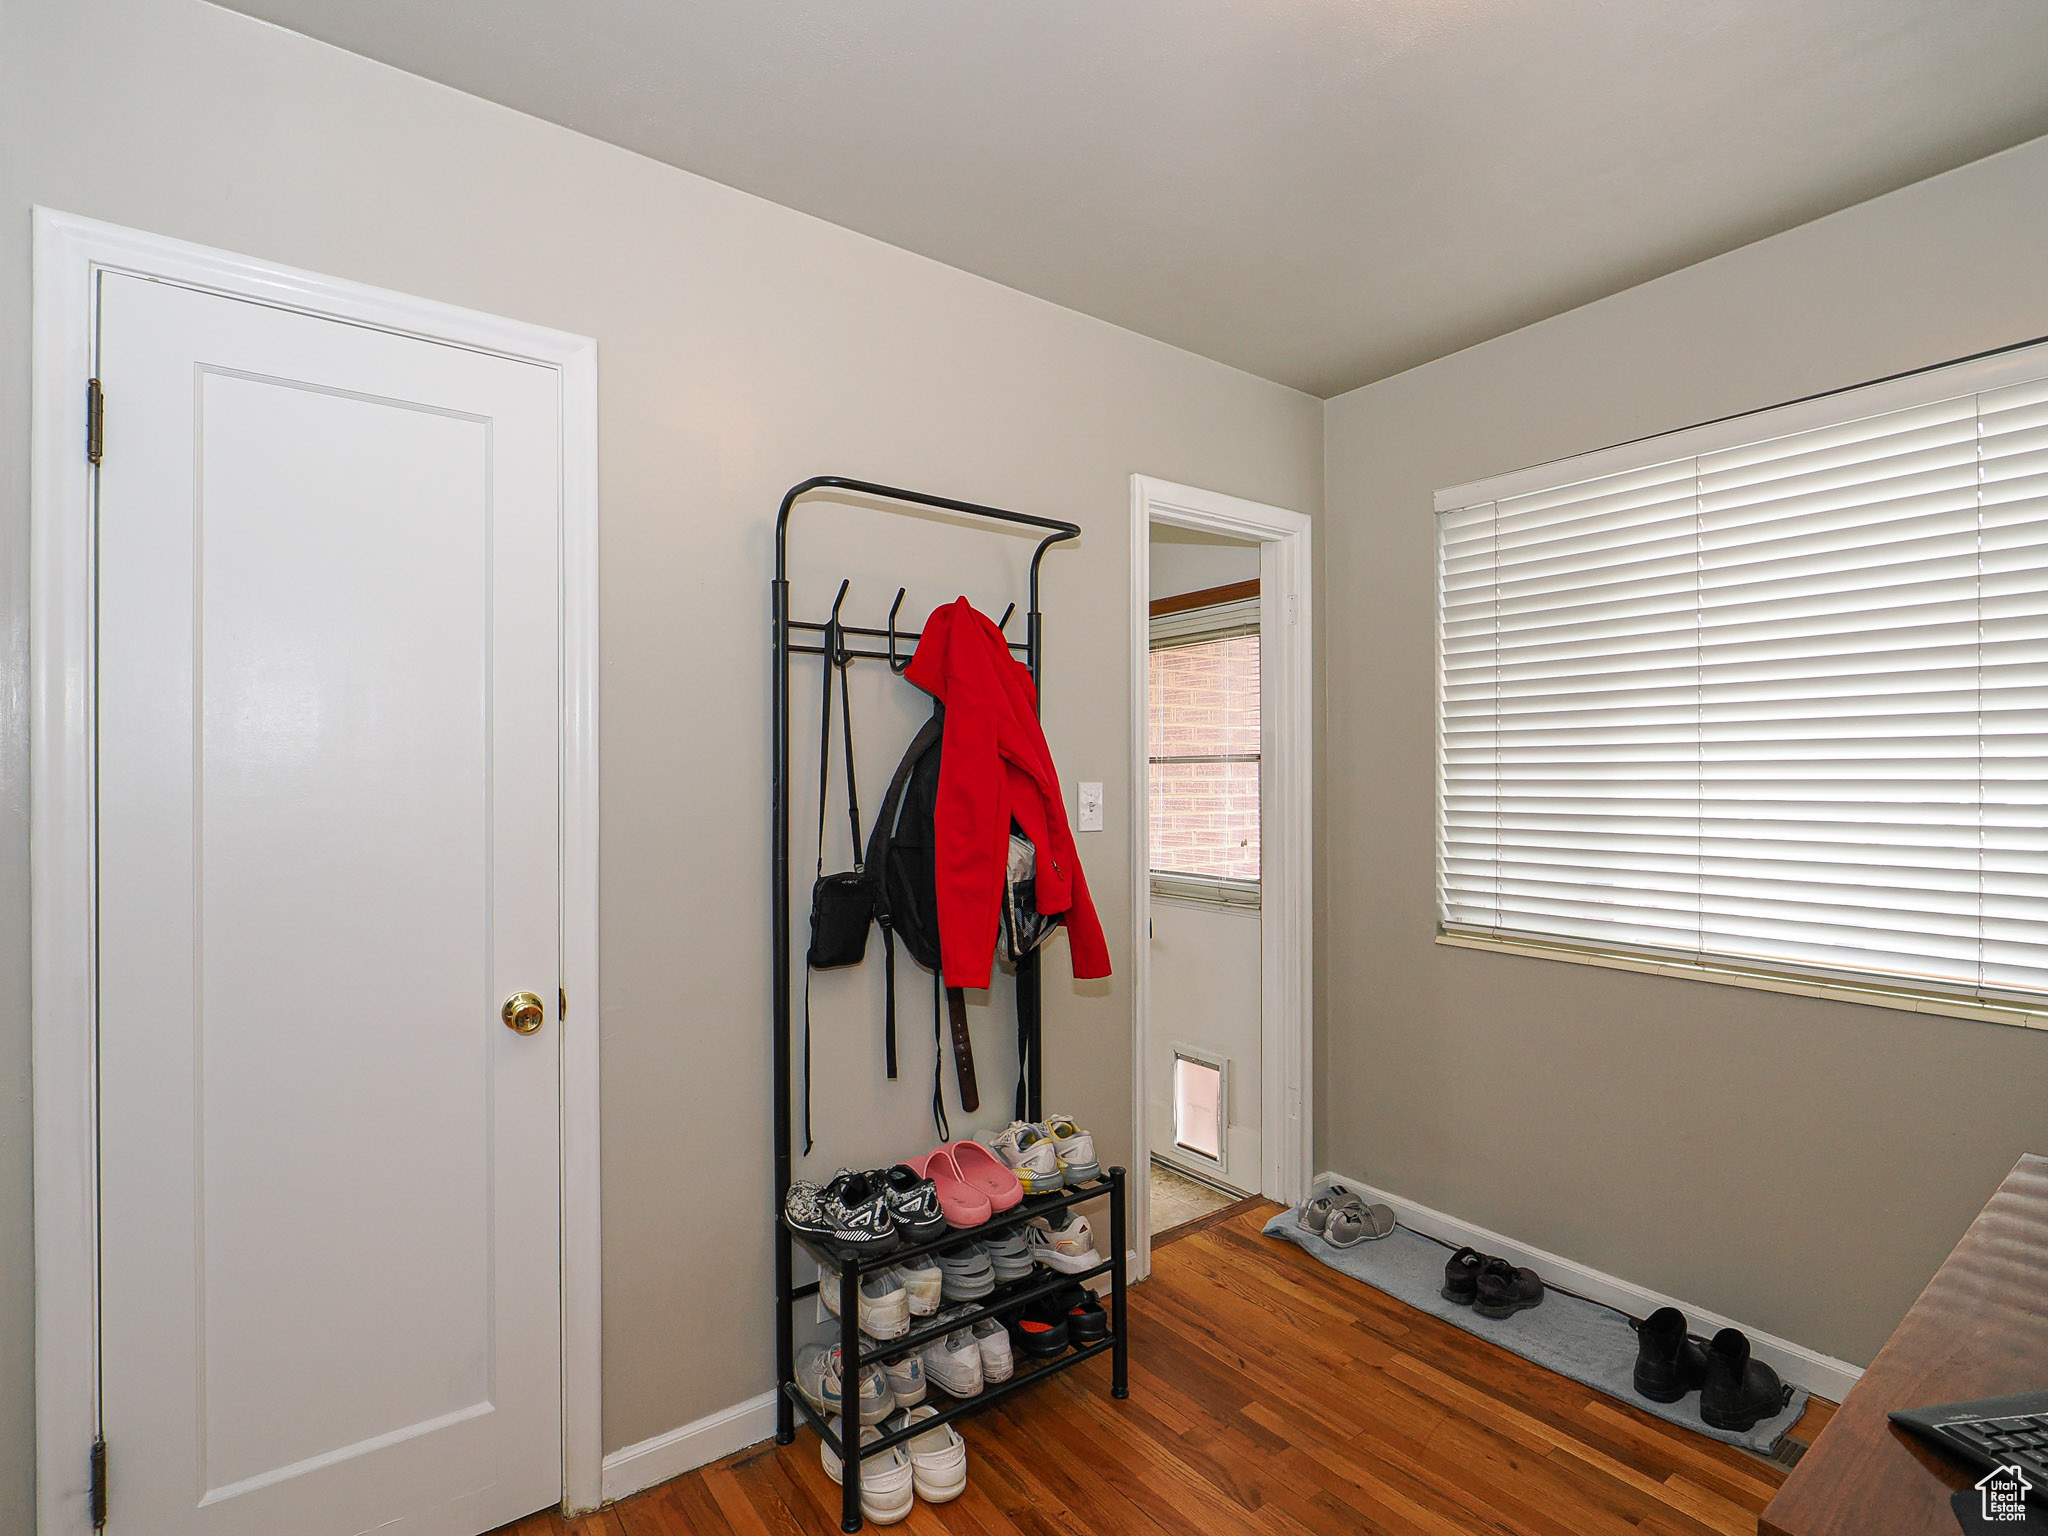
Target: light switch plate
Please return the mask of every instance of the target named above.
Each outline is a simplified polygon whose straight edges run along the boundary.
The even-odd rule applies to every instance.
[[[1104,806],[1103,783],[1084,781],[1078,784],[1078,808],[1077,827],[1080,832],[1102,831],[1104,827]]]

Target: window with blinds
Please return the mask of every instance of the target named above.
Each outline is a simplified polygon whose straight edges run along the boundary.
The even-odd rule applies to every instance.
[[[1791,408],[1439,496],[1440,684],[1439,906],[1442,931],[2031,1008],[2048,1005],[2048,359],[2037,351],[1994,372],[2035,377],[1899,404],[1971,380],[1957,369]]]

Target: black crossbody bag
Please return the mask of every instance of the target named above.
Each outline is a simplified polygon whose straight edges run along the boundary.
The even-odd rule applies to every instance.
[[[823,869],[823,848],[829,790],[831,756],[833,673],[838,673],[843,724],[848,810],[855,859],[860,860],[864,845],[860,829],[847,676],[851,658],[845,655],[843,636],[836,622],[828,624],[823,645],[825,663],[822,708],[818,853],[812,897],[811,928],[808,964],[818,969],[858,964],[864,957],[868,931],[874,915],[876,883],[859,861],[851,871],[826,875]]]
[[[844,740],[848,809],[855,858],[860,860],[864,844],[861,838],[847,674],[852,659],[846,655],[843,634],[835,618],[827,626],[823,642],[823,677],[817,865],[812,894],[811,929],[805,988],[804,1085],[805,1153],[812,1150],[810,1103],[810,1003],[809,970],[849,966],[862,962],[877,903],[877,881],[859,861],[851,871],[826,875],[823,869],[823,850],[829,794],[834,672],[838,674]]]

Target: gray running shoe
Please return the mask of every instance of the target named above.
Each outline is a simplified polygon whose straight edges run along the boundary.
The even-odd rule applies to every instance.
[[[983,1240],[997,1284],[1005,1284],[1029,1277],[1034,1271],[1033,1257],[1022,1234],[1014,1229]]]
[[[973,1242],[956,1249],[940,1253],[936,1257],[942,1276],[942,1293],[945,1300],[960,1301],[976,1300],[988,1296],[995,1287],[997,1277],[985,1244]]]

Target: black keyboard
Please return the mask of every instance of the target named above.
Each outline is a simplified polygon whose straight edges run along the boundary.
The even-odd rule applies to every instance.
[[[2048,1390],[1891,1413],[1890,1419],[1941,1449],[1946,1449],[1981,1470],[2017,1465],[2035,1488],[2031,1497],[2037,1503],[2048,1497]]]

